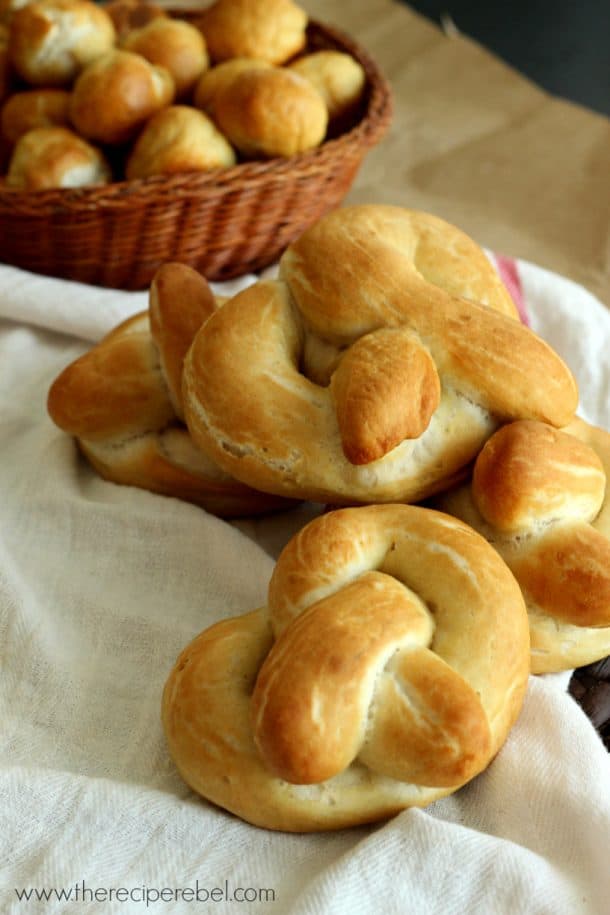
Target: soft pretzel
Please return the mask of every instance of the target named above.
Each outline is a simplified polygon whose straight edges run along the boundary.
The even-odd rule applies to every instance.
[[[470,524],[489,540],[511,569],[524,592],[530,623],[533,673],[550,672],[588,664],[610,654],[610,494],[606,485],[610,475],[610,434],[577,418],[560,432],[544,423],[520,421],[504,426],[489,439],[475,462],[472,483],[438,497],[435,504]]]
[[[180,655],[166,683],[163,698],[163,720],[171,754],[184,779],[196,792],[258,826],[295,831],[337,828],[382,818],[410,806],[422,806],[452,792],[483,770],[500,748],[521,707],[529,671],[529,640],[524,602],[516,582],[501,559],[480,536],[460,522],[438,512],[412,506],[380,505],[339,510],[320,516],[301,530],[281,553],[270,583],[267,608],[219,623],[199,635]]]
[[[152,281],[149,310],[123,322],[91,350],[67,367],[54,382],[49,392],[48,407],[51,418],[60,428],[76,437],[81,450],[101,476],[117,483],[135,486],[195,503],[222,517],[242,516],[274,510],[288,504],[284,500],[257,492],[233,479],[196,448],[182,422],[181,378],[184,355],[201,324],[214,310],[215,302],[207,283],[198,273],[185,265],[168,263],[162,266]]]
[[[415,500],[445,487],[461,473],[501,421],[531,417],[561,426],[571,420],[577,404],[577,386],[567,367],[547,344],[514,319],[514,306],[483,252],[461,232],[434,216],[387,206],[355,206],[330,213],[288,248],[281,260],[280,281],[261,282],[243,291],[212,317],[197,336],[185,365],[185,417],[195,441],[232,475],[269,492],[337,503]]]

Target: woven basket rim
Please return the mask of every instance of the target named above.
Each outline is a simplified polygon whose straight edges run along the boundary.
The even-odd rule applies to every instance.
[[[25,212],[30,211],[36,215],[60,209],[82,209],[122,206],[128,203],[166,195],[196,195],[202,192],[209,196],[226,194],[229,189],[240,191],[271,177],[275,180],[294,180],[295,173],[311,174],[326,167],[328,160],[344,155],[363,155],[370,148],[376,145],[389,127],[393,111],[392,93],[389,84],[375,61],[364,48],[341,29],[310,19],[307,32],[329,38],[354,56],[365,69],[369,91],[366,109],[360,121],[345,133],[327,141],[312,150],[286,158],[277,158],[240,163],[231,167],[205,171],[155,175],[147,178],[117,181],[106,185],[23,191],[0,184],[0,209]]]

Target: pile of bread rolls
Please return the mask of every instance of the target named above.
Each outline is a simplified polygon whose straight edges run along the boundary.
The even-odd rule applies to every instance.
[[[163,721],[170,752],[186,782],[200,794],[255,824],[285,830],[331,829],[374,820],[449,794],[483,771],[501,747],[520,711],[529,674],[561,670],[596,660],[610,652],[610,434],[577,419],[577,383],[557,352],[519,321],[514,304],[484,252],[460,230],[429,214],[388,206],[361,205],[334,210],[292,243],[281,258],[278,279],[256,282],[225,302],[214,302],[204,278],[181,264],[164,265],[152,284],[150,317],[121,327],[61,374],[51,389],[48,409],[105,477],[197,502],[221,514],[274,510],[302,498],[328,505],[284,547],[271,578],[266,605],[207,628],[184,649],[170,673],[163,696]]]
[[[133,0],[112,0],[104,6],[85,0],[0,0],[0,169],[5,187],[26,190],[94,185],[172,173],[226,168],[244,160],[288,157],[317,147],[328,135],[354,123],[367,83],[363,67],[350,55],[334,50],[306,53],[307,14],[291,0],[219,0],[190,21],[173,17],[155,4]]]

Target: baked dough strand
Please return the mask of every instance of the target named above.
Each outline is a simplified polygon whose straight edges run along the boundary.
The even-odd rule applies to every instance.
[[[378,505],[328,512],[308,524],[284,547],[271,578],[266,608],[220,622],[203,632],[182,652],[168,678],[163,695],[163,722],[171,754],[186,782],[201,795],[259,826],[295,831],[339,828],[386,817],[408,806],[423,806],[455,790],[484,769],[501,747],[521,708],[529,671],[529,638],[525,606],[518,585],[505,564],[485,540],[461,522],[435,511],[405,505]]]
[[[570,421],[577,407],[578,391],[570,370],[550,346],[514,319],[514,308],[487,258],[469,238],[436,217],[395,207],[366,205],[336,210],[304,233],[281,257],[279,280],[258,282],[233,298],[207,322],[193,342],[184,370],[185,416],[193,438],[225,471],[264,491],[338,504],[415,501],[447,488],[464,474],[486,440],[501,423],[520,418],[538,419],[559,427]]]

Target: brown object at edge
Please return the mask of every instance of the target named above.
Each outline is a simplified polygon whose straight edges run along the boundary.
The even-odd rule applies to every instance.
[[[574,673],[570,682],[569,691],[582,708],[598,731],[606,749],[610,752],[610,656],[602,660],[578,669]]]

